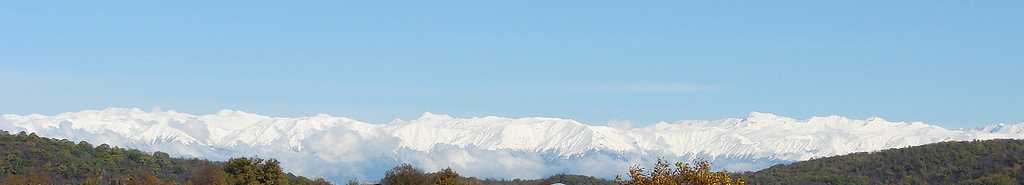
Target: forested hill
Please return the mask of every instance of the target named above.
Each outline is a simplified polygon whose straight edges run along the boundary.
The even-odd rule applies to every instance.
[[[268,184],[329,184],[323,179],[311,180],[305,177],[297,176],[282,171],[276,159],[265,160],[257,158],[233,158],[227,162],[215,162],[197,159],[172,158],[166,153],[157,151],[151,154],[137,150],[112,147],[106,144],[95,146],[85,141],[75,143],[68,140],[47,138],[23,132],[14,135],[0,129],[0,184],[237,184],[263,183]]]
[[[756,172],[747,172],[739,175],[750,184],[1018,184],[1024,182],[1024,140],[999,139],[999,140],[946,142],[912,147],[886,150],[875,152],[864,152],[793,163],[788,165],[778,165]]]

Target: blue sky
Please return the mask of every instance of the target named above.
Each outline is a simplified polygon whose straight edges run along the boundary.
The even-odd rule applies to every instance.
[[[587,124],[603,125],[611,119],[632,120],[638,127],[664,121],[742,117],[755,110],[799,119],[832,115],[861,119],[875,116],[894,121],[921,121],[950,128],[1024,122],[1024,3],[1017,1],[932,1],[864,2],[772,1],[659,2],[527,1],[359,2],[199,1],[148,2],[2,1],[0,17],[0,113],[53,115],[58,113],[110,107],[138,107],[146,111],[154,107],[195,114],[209,114],[225,108],[273,116],[296,117],[325,113],[373,123],[386,123],[395,118],[412,119],[427,111],[459,117],[487,116],[520,117],[537,116],[575,119]]]

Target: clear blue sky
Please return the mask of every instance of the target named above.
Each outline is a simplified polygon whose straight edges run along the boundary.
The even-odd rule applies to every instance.
[[[835,115],[859,119],[875,116],[894,121],[921,121],[950,128],[1024,122],[1024,1],[899,1],[847,2],[823,1],[762,2],[740,1],[685,2],[508,1],[500,2],[461,1],[353,2],[212,1],[125,2],[65,1],[0,1],[0,113],[53,115],[57,113],[114,107],[159,108],[195,114],[210,114],[224,108],[287,118],[325,113],[373,123],[386,123],[395,118],[412,119],[427,111],[459,117],[488,116],[519,117],[536,116],[566,118],[601,126],[611,119],[632,120],[639,126],[690,119],[711,120],[745,116],[751,111],[768,112],[799,119]]]

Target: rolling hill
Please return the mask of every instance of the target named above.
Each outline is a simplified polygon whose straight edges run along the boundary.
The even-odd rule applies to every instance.
[[[789,164],[780,164],[760,171],[743,173],[738,175],[746,180],[748,184],[1019,184],[1024,181],[1024,140],[998,139],[978,141],[955,141],[871,152],[861,152],[838,156],[821,158]]]

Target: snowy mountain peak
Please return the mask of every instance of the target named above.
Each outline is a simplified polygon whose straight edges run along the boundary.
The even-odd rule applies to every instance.
[[[851,124],[856,121],[854,121],[851,119],[844,117],[843,117],[836,115],[830,115],[832,116],[822,117],[818,117],[816,116],[804,121],[820,124],[823,124],[836,126],[838,124]]]
[[[441,121],[454,119],[454,118],[447,115],[437,114],[436,114],[429,112],[425,112],[418,118],[413,121]]]
[[[265,116],[246,112],[239,110],[235,110],[223,109],[219,111],[214,115],[225,117],[265,117],[269,118],[269,116]]]
[[[403,124],[407,123],[407,122],[401,119],[397,119],[397,118],[387,123],[387,125],[399,124]]]
[[[235,111],[227,109],[223,109],[214,114],[218,116],[223,116],[227,117],[228,116],[232,116],[236,114]],[[241,112],[240,110],[239,112]]]
[[[110,107],[112,108],[107,108],[99,112],[102,114],[111,115],[132,115],[132,114],[136,115],[140,114],[144,114],[147,113],[138,108],[118,108]]]
[[[1000,123],[1000,124],[977,128],[977,130],[978,130],[989,133],[1010,134],[1024,134],[1024,123],[1016,124],[1008,124]]]
[[[335,177],[339,179],[364,178],[375,179],[381,176],[363,170],[387,171],[375,168],[393,166],[398,163],[410,163],[430,169],[438,169],[448,166],[472,176],[510,178],[536,178],[559,173],[571,173],[609,177],[636,163],[650,163],[662,156],[676,161],[687,161],[698,157],[712,160],[734,171],[755,170],[780,163],[858,152],[919,145],[943,141],[1002,138],[1024,138],[1024,123],[1013,125],[1000,124],[974,129],[949,130],[920,122],[891,122],[875,117],[857,120],[835,115],[798,120],[769,113],[753,112],[743,119],[729,118],[711,121],[689,120],[672,123],[662,122],[649,126],[624,129],[584,124],[570,119],[537,117],[509,118],[494,116],[459,118],[428,112],[408,122],[398,119],[386,124],[370,124],[343,117],[335,117],[325,114],[299,118],[273,117],[224,109],[214,114],[199,115],[157,110],[148,113],[135,108],[108,108],[100,111],[92,110],[63,113],[53,116],[33,114],[26,116],[7,114],[0,116],[0,129],[13,132],[25,131],[35,132],[41,136],[101,143],[150,151],[159,150],[178,156],[188,156],[223,160],[229,157],[260,155],[280,159],[286,167],[303,175]]]
[[[782,117],[771,113],[766,113],[756,112],[757,111],[749,113],[747,117],[741,121],[748,122],[774,122],[788,120],[795,120],[791,118]]]

